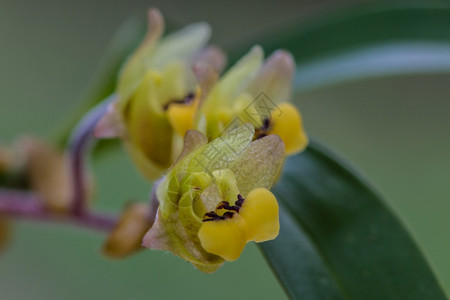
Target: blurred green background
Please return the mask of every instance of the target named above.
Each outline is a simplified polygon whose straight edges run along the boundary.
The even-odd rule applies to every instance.
[[[127,17],[145,10],[150,6],[156,6],[173,22],[181,25],[200,20],[208,21],[213,27],[213,42],[228,48],[245,41],[273,33],[290,25],[305,23],[330,12],[364,6],[366,1],[271,1],[184,2],[180,0],[164,1],[58,1],[0,0],[0,141],[11,141],[19,134],[30,133],[44,136],[55,129],[75,107],[113,33]],[[411,231],[442,280],[446,289],[450,291],[450,242],[448,238],[450,203],[450,117],[450,74],[405,76],[363,80],[304,91],[295,96],[302,111],[308,132],[339,151],[362,170],[386,198],[388,203]],[[144,251],[126,261],[114,262],[100,256],[98,250],[103,240],[103,236],[64,226],[20,222],[15,225],[14,242],[8,252],[0,257],[0,299],[231,299],[285,299],[284,294],[255,245],[249,245],[238,261],[226,264],[213,275],[202,274],[180,259],[162,252]],[[112,211],[130,199],[144,200],[150,188],[136,173],[124,153],[116,151],[104,156],[94,163],[99,185],[97,206]]]

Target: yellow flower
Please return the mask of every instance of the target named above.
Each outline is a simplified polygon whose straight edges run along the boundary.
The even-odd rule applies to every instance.
[[[277,135],[270,135],[252,142],[255,132],[250,123],[226,130],[219,138],[208,143],[207,137],[197,131],[188,131],[185,137],[183,150],[174,165],[158,186],[156,192],[159,206],[155,222],[143,239],[144,246],[153,249],[168,250],[190,262],[199,269],[205,272],[213,272],[226,260],[234,260],[238,258],[246,243],[250,241],[261,242],[275,238],[278,234],[279,229],[277,201],[269,190],[279,174],[284,160],[285,150],[283,141]]]
[[[164,28],[164,22],[160,13],[156,10],[149,10],[149,26],[147,35],[140,46],[125,64],[120,74],[116,91],[117,101],[111,104],[108,111],[98,124],[95,133],[97,137],[112,137],[119,136],[123,138],[127,149],[140,171],[149,179],[156,179],[171,165],[181,150],[184,132],[178,134],[180,125],[173,123],[173,116],[186,115],[189,117],[179,118],[179,122],[184,122],[184,127],[192,127],[193,119],[193,112],[199,103],[202,92],[198,85],[191,67],[197,64],[207,64],[216,69],[222,69],[225,60],[220,50],[214,47],[204,48],[210,36],[210,27],[204,23],[194,24],[161,39]]]
[[[271,134],[278,134],[284,141],[287,155],[298,153],[306,147],[308,140],[303,128],[302,119],[298,110],[288,102],[290,97],[292,80],[295,64],[291,54],[285,51],[279,50],[273,53],[264,63],[263,59],[264,55],[260,46],[256,46],[226,73],[221,78],[202,103],[200,114],[197,118],[196,128],[213,139],[219,136],[224,129],[237,119],[243,122],[248,122],[252,123],[256,131],[255,139]]]

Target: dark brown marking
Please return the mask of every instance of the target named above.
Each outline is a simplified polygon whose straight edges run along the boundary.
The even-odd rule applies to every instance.
[[[242,196],[243,195],[238,194],[237,197],[238,201],[235,201],[235,205],[231,206],[227,201],[222,201],[217,205],[216,209],[224,209],[228,210],[222,216],[218,215],[215,211],[211,211],[204,214],[204,217],[203,222],[212,221],[223,220],[232,218],[235,213],[238,213],[243,204],[245,200]]]
[[[171,100],[165,104],[163,106],[163,110],[166,111],[167,111],[171,104],[188,104],[192,103],[195,97],[195,93],[191,92],[190,91],[183,99],[179,99]]]
[[[235,206],[238,206],[239,208],[242,207],[243,204],[245,199],[241,196],[243,195],[238,194],[237,198],[239,199],[235,202]]]
[[[223,216],[225,218],[232,218],[234,214],[234,212],[228,211],[224,213]]]
[[[223,220],[228,219],[233,217],[234,212],[229,211],[224,213],[223,216],[219,216],[218,214],[213,211],[212,211],[204,214],[204,217],[203,222],[212,221]],[[207,217],[209,218],[206,218]]]
[[[217,209],[224,209],[238,212],[240,207],[236,206],[237,205],[232,206],[226,201],[222,201],[222,203],[221,201],[217,207]]]
[[[255,129],[255,132],[254,139],[257,139],[256,140],[264,137],[268,135],[271,128],[271,120],[268,118],[264,118],[262,122],[263,123],[261,127]]]

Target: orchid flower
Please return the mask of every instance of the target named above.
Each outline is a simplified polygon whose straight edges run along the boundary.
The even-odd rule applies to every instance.
[[[308,140],[303,128],[301,115],[295,107],[289,103],[293,73],[296,65],[291,54],[280,49],[274,53],[264,62],[263,50],[259,46],[255,46],[252,50],[232,67],[211,90],[200,109],[197,121],[196,128],[212,138],[219,136],[224,129],[237,120],[242,123],[250,122],[256,129],[255,139],[271,134],[278,134],[285,143],[287,155],[298,153],[306,147]]]
[[[178,135],[174,129],[174,125],[169,117],[170,106],[178,104],[185,106],[189,110],[195,110],[199,102],[202,92],[198,86],[191,66],[200,63],[206,64],[219,71],[224,67],[225,59],[221,51],[214,47],[204,48],[211,32],[209,25],[202,23],[190,25],[161,39],[164,28],[164,22],[160,12],[152,8],[149,12],[149,22],[147,35],[140,46],[125,64],[119,76],[116,94],[117,100],[110,105],[109,109],[97,126],[95,133],[97,137],[122,137],[127,149],[139,170],[150,180],[158,178],[172,163],[181,150],[183,135]]]
[[[207,137],[196,131],[188,131],[185,137],[184,148],[180,156],[164,178],[157,187],[156,195],[159,205],[154,224],[144,237],[143,245],[151,249],[168,250],[188,261],[203,272],[214,272],[225,260],[232,261],[239,257],[246,243],[250,241],[261,242],[275,238],[279,232],[278,207],[276,199],[269,190],[275,182],[284,162],[284,142],[277,136],[273,134],[252,142],[254,130],[250,124],[245,124],[233,130],[227,131],[220,137],[208,143]]]

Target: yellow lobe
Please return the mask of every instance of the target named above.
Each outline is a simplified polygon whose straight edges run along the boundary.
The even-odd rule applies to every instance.
[[[204,221],[198,233],[201,245],[207,252],[217,255],[228,261],[233,261],[238,259],[247,242],[246,233],[243,229],[242,223],[246,222],[239,215],[235,213],[232,218],[222,220]]]
[[[208,252],[219,256],[228,261],[234,261],[239,257],[248,241],[262,242],[274,239],[278,236],[280,227],[279,222],[279,210],[277,201],[274,195],[268,190],[264,188],[258,188],[251,191],[247,196],[238,212],[234,212],[231,218],[220,219],[219,217],[213,220],[203,221],[198,234],[202,247]],[[215,213],[220,216],[227,210],[226,208],[216,208]],[[232,212],[228,210],[228,213]]]
[[[173,103],[169,105],[167,112],[167,117],[170,123],[173,128],[180,136],[184,137],[187,131],[194,128],[194,121],[195,117],[198,107],[200,100],[201,92],[198,88],[194,99],[191,103],[185,104]]]
[[[302,118],[299,112],[296,107],[289,103],[286,102],[279,105],[278,110],[272,114],[271,118],[272,128],[271,133],[279,135],[283,141],[285,145],[287,155],[291,155],[300,152],[305,149],[308,143],[308,138],[304,130],[302,122]]]
[[[278,236],[280,227],[279,222],[279,209],[277,201],[274,195],[268,190],[264,188],[258,188],[253,190],[247,195],[241,208],[239,211],[239,215],[246,221],[247,229],[247,238],[249,241],[262,242],[274,239]]]
[[[174,129],[180,136],[184,136],[184,135],[188,130],[193,128],[193,124],[195,111],[194,105],[176,104],[172,104],[169,108],[167,114],[169,121],[171,125]]]

